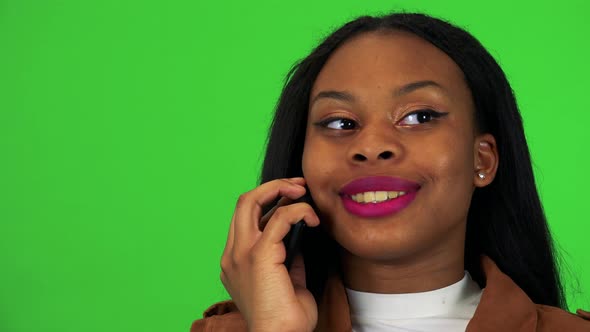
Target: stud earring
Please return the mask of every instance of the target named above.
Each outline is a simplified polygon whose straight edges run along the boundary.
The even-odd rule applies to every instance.
[[[480,179],[485,179],[485,174],[481,173],[478,174],[478,175]]]

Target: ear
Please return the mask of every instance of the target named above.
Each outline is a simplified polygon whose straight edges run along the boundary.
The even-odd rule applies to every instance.
[[[484,187],[490,184],[495,177],[499,162],[499,158],[496,141],[493,135],[485,133],[476,137],[474,145],[474,185],[477,187]]]

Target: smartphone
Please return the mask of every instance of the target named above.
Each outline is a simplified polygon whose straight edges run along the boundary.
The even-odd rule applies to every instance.
[[[283,239],[284,244],[286,249],[286,258],[284,263],[288,271],[289,270],[295,257],[300,251],[300,243],[302,235],[306,227],[306,223],[302,220],[291,226],[291,229],[288,233]],[[294,203],[301,202],[305,202],[311,205],[311,199],[307,192],[303,197],[295,201]]]

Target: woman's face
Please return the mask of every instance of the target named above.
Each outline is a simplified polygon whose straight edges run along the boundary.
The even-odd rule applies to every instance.
[[[495,144],[492,135],[478,135],[474,123],[474,107],[470,91],[458,66],[442,51],[416,36],[401,31],[397,32],[363,34],[348,41],[332,54],[314,83],[309,102],[309,113],[303,158],[303,172],[313,198],[320,212],[321,221],[337,242],[349,253],[358,257],[381,261],[406,259],[420,255],[445,254],[462,254],[467,213],[474,187],[488,184],[494,176],[496,159],[490,151]],[[487,173],[483,180],[478,177],[479,172]]]

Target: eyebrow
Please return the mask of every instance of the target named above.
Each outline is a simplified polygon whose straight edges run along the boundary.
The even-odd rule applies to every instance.
[[[432,87],[445,91],[444,87],[434,81],[428,80],[409,83],[393,91],[392,96],[396,97],[400,97],[402,96],[423,88]],[[355,96],[348,92],[344,91],[321,91],[314,97],[311,103],[313,105],[317,100],[322,99],[332,99],[349,102],[355,102],[356,100]]]

